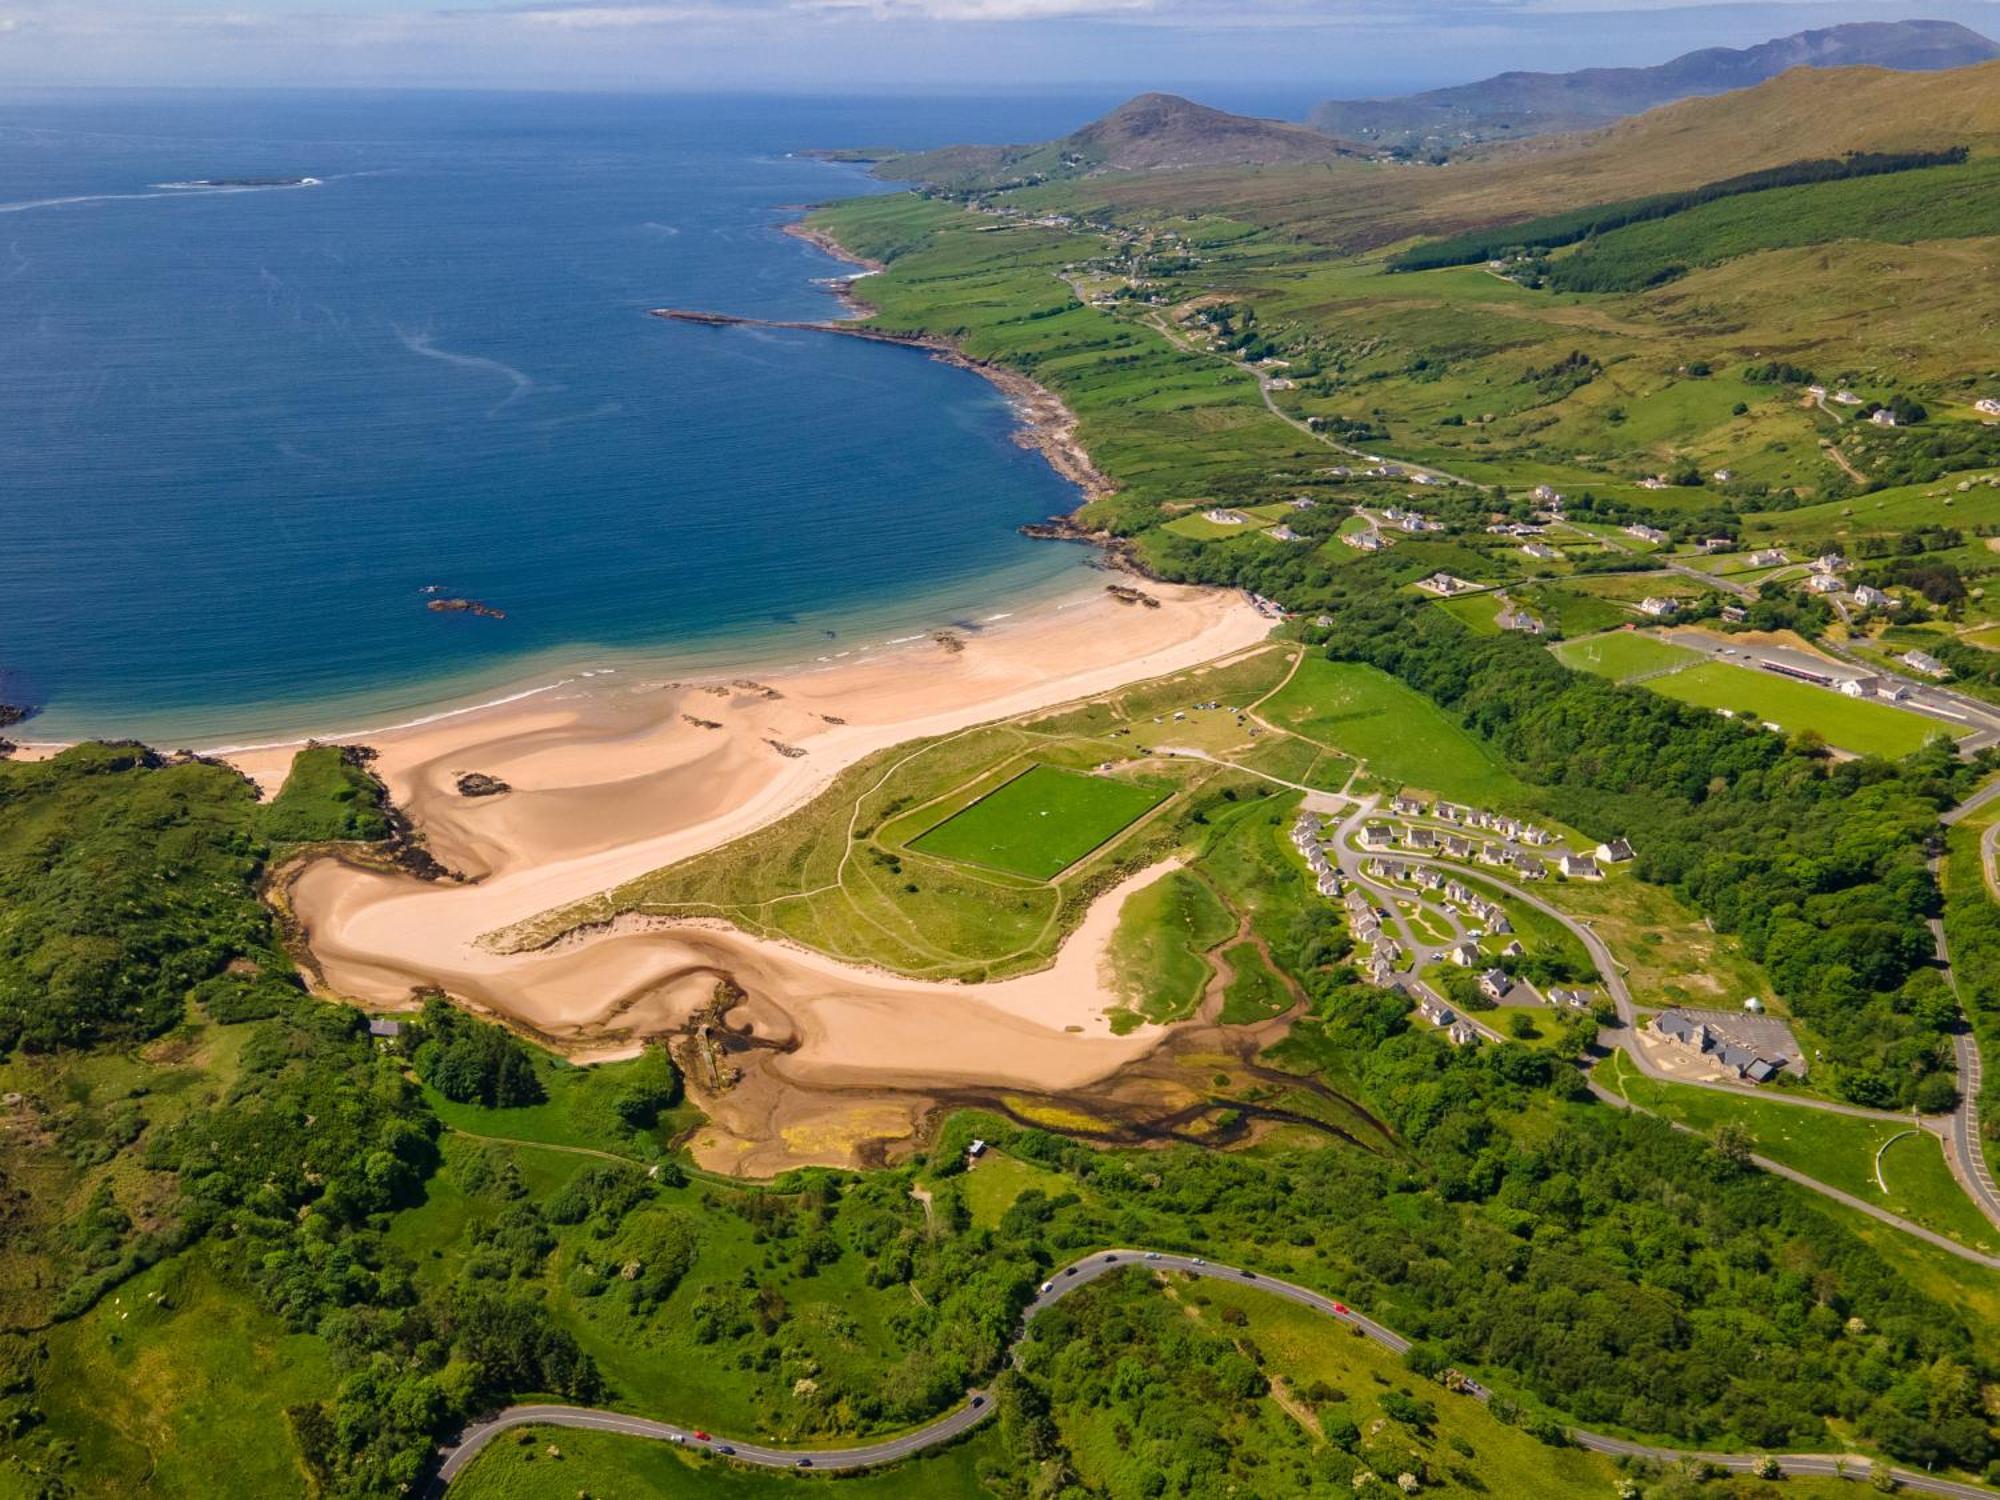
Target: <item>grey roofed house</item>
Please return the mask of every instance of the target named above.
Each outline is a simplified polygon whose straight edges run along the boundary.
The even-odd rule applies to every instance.
[[[1705,1050],[1708,1043],[1707,1027],[1679,1010],[1666,1010],[1653,1017],[1652,1027],[1657,1033],[1698,1050]]]
[[[1508,934],[1513,932],[1511,921],[1503,910],[1489,905],[1480,912],[1489,934]]]
[[[1615,863],[1628,861],[1634,858],[1634,852],[1630,843],[1621,836],[1599,844],[1595,852],[1597,858],[1608,863]]]
[[[1503,970],[1496,968],[1483,972],[1478,979],[1478,985],[1481,992],[1496,1001],[1504,998],[1511,988],[1513,982],[1510,976]]]
[[[1447,1036],[1454,1045],[1464,1047],[1478,1044],[1479,1034],[1467,1021],[1460,1020],[1453,1023],[1447,1030]]]
[[[1362,830],[1362,842],[1364,846],[1372,848],[1385,848],[1391,845],[1394,835],[1393,830],[1388,824],[1368,824]]]
[[[1594,878],[1600,876],[1601,872],[1593,856],[1566,852],[1560,859],[1559,868],[1564,875],[1569,877]]]
[[[1545,863],[1537,857],[1521,852],[1516,852],[1512,859],[1512,865],[1521,876],[1528,879],[1544,879],[1548,871]]]
[[[1779,1065],[1758,1057],[1743,1071],[1743,1076],[1751,1082],[1762,1083],[1767,1081],[1776,1074]]]
[[[1476,944],[1468,940],[1455,944],[1446,950],[1446,957],[1454,964],[1461,967],[1471,967],[1479,961],[1482,955],[1480,950]]]
[[[1406,832],[1405,842],[1410,848],[1426,849],[1435,848],[1438,843],[1438,835],[1433,829],[1422,827],[1411,827]]]
[[[397,1020],[379,1016],[371,1016],[368,1021],[368,1031],[370,1036],[378,1038],[391,1039],[399,1037],[403,1030],[403,1023]]]

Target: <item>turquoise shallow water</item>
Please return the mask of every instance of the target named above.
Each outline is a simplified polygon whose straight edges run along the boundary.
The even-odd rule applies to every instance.
[[[49,94],[0,104],[0,455],[0,700],[45,704],[29,737],[126,733],[179,743],[229,741],[402,717],[443,700],[490,697],[563,672],[650,660],[810,659],[952,620],[973,622],[1088,583],[1086,550],[1019,538],[1018,524],[1073,507],[1075,492],[1012,438],[1012,414],[987,382],[907,350],[818,335],[674,326],[642,315],[662,303],[789,319],[831,313],[820,279],[842,268],[778,230],[789,205],[877,189],[854,169],[786,155],[827,141],[1022,138],[1068,128],[1088,112],[1061,100],[978,105],[475,95],[157,96]],[[180,180],[305,176],[319,186],[207,192],[155,187]],[[435,615],[424,608],[426,586],[493,603],[505,620]]]

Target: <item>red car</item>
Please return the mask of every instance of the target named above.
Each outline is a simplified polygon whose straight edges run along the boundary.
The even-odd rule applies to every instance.
[[[1349,1310],[1343,1303],[1335,1302],[1333,1305],[1334,1310],[1337,1315],[1346,1316],[1349,1314]]]
[[[698,1441],[706,1442],[711,1440],[710,1436],[707,1432],[697,1429],[693,1431],[692,1436]]]

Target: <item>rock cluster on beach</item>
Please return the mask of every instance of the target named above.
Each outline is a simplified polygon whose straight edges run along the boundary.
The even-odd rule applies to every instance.
[[[460,795],[469,798],[487,797],[502,794],[511,790],[510,785],[498,777],[479,772],[465,772],[457,776],[455,784]]]

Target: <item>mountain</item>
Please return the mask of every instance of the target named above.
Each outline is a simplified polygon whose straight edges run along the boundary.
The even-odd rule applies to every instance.
[[[1866,65],[1905,71],[1932,71],[1960,67],[2000,57],[2000,45],[1956,23],[1929,19],[1848,24],[1797,33],[1743,49],[1711,48],[1694,51],[1653,67],[1596,68],[1566,73],[1508,72],[1479,82],[1391,99],[1328,101],[1312,111],[1311,124],[1320,131],[1373,145],[1427,154],[1478,140],[1584,128],[1606,124],[1681,99],[1748,88],[1797,67],[1824,68]]]
[[[962,146],[890,158],[878,166],[877,174],[893,180],[925,181],[952,187],[993,187],[1107,171],[1146,171],[1188,168],[1311,164],[1353,154],[1350,147],[1320,131],[1296,124],[1230,114],[1171,94],[1147,93],[1132,99],[1096,121],[1061,139],[1032,146]]]

